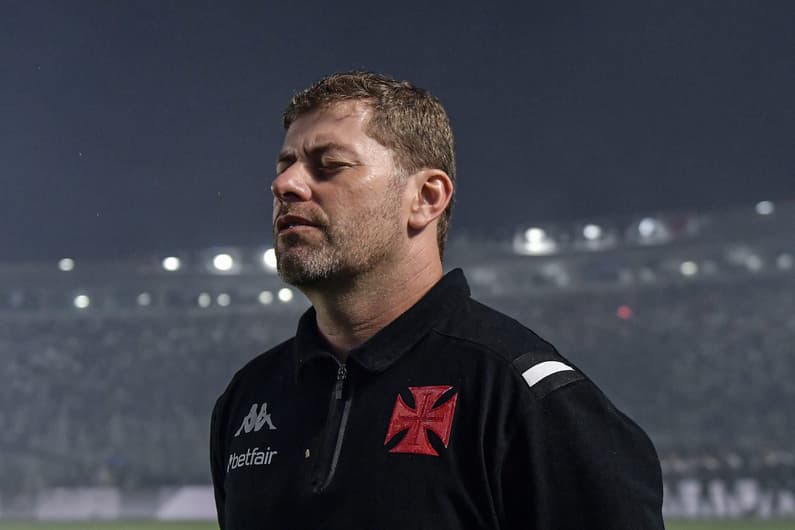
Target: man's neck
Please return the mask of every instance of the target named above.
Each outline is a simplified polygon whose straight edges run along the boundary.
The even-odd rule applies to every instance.
[[[315,308],[318,329],[334,352],[342,360],[346,359],[349,351],[361,345],[405,312],[424,296],[442,276],[442,267],[440,262],[429,261],[423,266],[406,270],[400,266],[395,269],[373,271],[358,277],[343,289],[330,290],[326,289],[308,290],[304,292]],[[412,261],[402,261],[404,266]]]

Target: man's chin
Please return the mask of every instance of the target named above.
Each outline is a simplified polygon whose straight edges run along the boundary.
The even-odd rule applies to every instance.
[[[321,283],[329,279],[331,275],[329,267],[325,266],[308,256],[306,252],[301,252],[300,249],[293,248],[285,252],[280,253],[277,265],[277,270],[279,275],[284,282],[297,287],[307,287]]]

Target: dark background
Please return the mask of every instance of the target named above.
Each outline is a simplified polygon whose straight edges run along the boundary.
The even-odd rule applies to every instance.
[[[281,137],[280,114],[291,94],[331,71],[366,68],[408,79],[440,96],[450,114],[457,137],[459,176],[453,233],[512,227],[524,223],[662,210],[700,210],[795,198],[795,1],[529,2],[515,5],[478,2],[380,2],[20,1],[1,0],[0,5],[0,260],[19,260],[85,256],[114,258],[224,244],[257,245],[270,241],[270,182]]]

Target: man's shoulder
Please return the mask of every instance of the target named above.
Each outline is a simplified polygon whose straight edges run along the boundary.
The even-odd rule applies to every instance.
[[[463,308],[452,318],[444,320],[435,330],[440,333],[469,344],[476,348],[487,350],[509,362],[513,361],[529,352],[534,352],[540,360],[549,360],[561,358],[561,356],[552,344],[514,318],[475,299],[469,299]]]
[[[477,300],[471,299],[453,317],[442,322],[434,330],[476,353],[488,356],[514,373],[517,380],[523,380],[525,388],[530,388],[537,398],[543,397],[553,390],[587,378],[577,367],[556,349],[554,345],[514,318]]]

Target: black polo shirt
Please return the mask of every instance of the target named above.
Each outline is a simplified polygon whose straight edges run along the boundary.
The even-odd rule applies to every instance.
[[[221,530],[266,529],[509,529],[563,530],[568,529],[662,529],[662,487],[659,461],[646,433],[613,406],[599,389],[554,347],[516,321],[471,299],[463,272],[455,269],[439,281],[419,302],[361,346],[351,351],[344,364],[328,350],[317,329],[313,308],[301,317],[296,336],[252,360],[236,374],[214,408],[211,425],[211,468]]]

